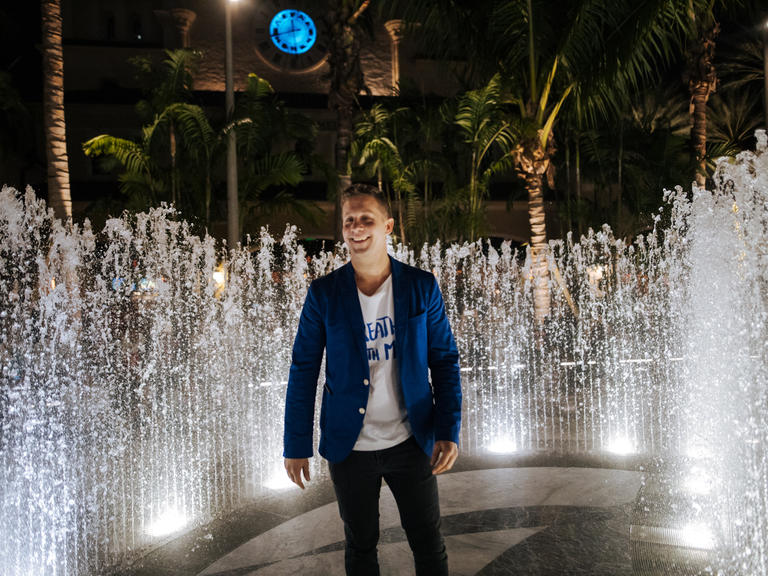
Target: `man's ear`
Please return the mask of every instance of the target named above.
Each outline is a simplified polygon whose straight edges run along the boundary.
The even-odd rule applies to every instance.
[[[391,234],[393,230],[394,226],[394,219],[392,218],[388,218],[385,225],[386,234]]]

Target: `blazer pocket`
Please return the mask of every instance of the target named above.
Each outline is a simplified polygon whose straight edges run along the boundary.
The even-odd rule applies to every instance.
[[[425,320],[426,316],[426,311],[422,311],[414,315],[410,316],[409,315],[408,322],[419,322]]]

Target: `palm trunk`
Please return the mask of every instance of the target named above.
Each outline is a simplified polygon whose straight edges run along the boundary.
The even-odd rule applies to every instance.
[[[477,213],[477,173],[478,169],[476,165],[476,151],[472,151],[470,182],[470,242],[475,242],[477,235],[476,225],[478,216]]]
[[[43,61],[44,85],[43,92],[44,126],[46,137],[46,151],[48,170],[48,202],[58,218],[71,219],[72,209],[66,140],[64,98],[64,79],[61,6],[59,0],[43,0],[41,5],[42,19]]]
[[[351,183],[351,176],[348,170],[348,155],[353,133],[353,118],[356,108],[356,97],[364,87],[364,82],[360,59],[360,46],[357,21],[362,13],[368,8],[371,0],[363,0],[355,11],[355,3],[342,0],[333,0],[326,17],[329,41],[329,54],[328,63],[330,70],[329,108],[336,113],[337,125],[337,137],[335,147],[335,159],[338,182],[335,207],[335,240],[340,241],[342,237],[341,222],[341,194]]]
[[[429,205],[431,183],[429,179],[429,172],[425,173],[424,186],[424,235],[421,242],[430,242],[430,229],[431,225],[429,220],[430,216]]]
[[[398,216],[400,232],[400,242],[404,245],[406,244],[405,223],[404,225],[405,220],[403,210],[403,203],[401,194],[399,188],[395,188],[396,195],[398,207]]]
[[[532,261],[531,268],[534,284],[534,316],[539,324],[549,315],[551,307],[549,285],[548,250],[542,183],[542,175],[534,172],[529,172],[524,174],[525,187],[528,194],[529,218],[531,229],[530,253]]]
[[[624,145],[623,122],[623,118],[620,118],[619,123],[619,145],[618,156],[617,179],[618,183],[617,194],[616,234],[619,234],[621,229],[622,211],[623,181],[623,163]]]
[[[534,304],[534,315],[537,326],[541,327],[545,319],[549,316],[551,305],[549,282],[548,249],[543,191],[543,176],[549,172],[551,159],[555,151],[553,134],[550,130],[545,147],[540,144],[541,130],[535,138],[519,144],[513,152],[518,176],[523,179],[528,196],[529,219],[531,231],[530,251],[531,263],[531,273],[534,284],[533,296]]]
[[[567,225],[568,231],[570,231],[572,224],[572,208],[571,204],[572,200],[572,178],[571,171],[570,148],[570,142],[568,138],[566,138],[565,156],[566,178],[566,203]],[[562,222],[561,223],[561,237],[564,237]]]
[[[582,225],[581,186],[582,182],[581,178],[580,159],[581,159],[580,152],[580,134],[577,134],[575,141],[575,194],[576,198],[575,205],[576,210],[577,230],[578,237],[580,238],[582,234]]]
[[[347,106],[339,106],[337,109],[337,137],[335,147],[335,158],[338,181],[335,209],[336,210],[334,236],[335,241],[341,241],[342,237],[341,223],[342,205],[342,194],[351,184],[351,176],[348,170],[348,162],[349,150],[352,138],[353,124],[352,117],[354,112]]]
[[[177,201],[177,189],[176,183],[177,179],[176,168],[176,140],[174,127],[172,123],[170,125],[170,149],[171,171],[171,204],[175,205]]]
[[[710,89],[708,83],[701,82],[692,90],[692,120],[691,137],[692,145],[695,156],[695,181],[698,186],[704,187],[706,180],[706,132],[707,116],[706,112]]]
[[[717,82],[717,76],[714,64],[715,41],[720,31],[719,24],[714,22],[700,33],[695,45],[689,53],[686,74],[691,100],[690,112],[692,117],[691,140],[692,150],[695,157],[695,182],[701,187],[705,186],[706,178],[706,115],[707,105],[710,94],[716,90]]]
[[[206,171],[205,194],[205,218],[206,228],[210,228],[210,208],[212,193],[212,187],[210,169],[210,161],[208,158],[207,161],[209,167]]]

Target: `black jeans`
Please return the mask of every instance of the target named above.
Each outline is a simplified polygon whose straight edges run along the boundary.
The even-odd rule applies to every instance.
[[[398,445],[380,451],[354,451],[344,460],[338,463],[328,463],[337,498],[341,517],[344,523],[346,541],[345,554],[345,567],[347,576],[376,576],[380,574],[377,556],[377,544],[379,536],[379,496],[382,477],[386,480],[397,503],[402,526],[414,555],[417,576],[448,575],[446,551],[440,529],[440,513],[436,478],[432,475],[429,459],[421,449],[413,437]]]

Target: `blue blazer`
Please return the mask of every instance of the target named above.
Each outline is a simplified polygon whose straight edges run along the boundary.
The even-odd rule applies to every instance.
[[[331,462],[342,461],[351,451],[361,431],[370,388],[363,383],[369,376],[363,319],[351,262],[333,272],[312,282],[305,300],[293,349],[286,399],[284,427],[284,456],[288,458],[307,458],[313,456],[313,436],[316,389],[324,350],[326,354],[325,382],[320,417],[320,454]],[[431,456],[435,440],[448,440],[458,443],[462,400],[458,354],[437,281],[432,274],[390,258],[395,314],[395,355],[407,414],[414,437],[426,454]]]

